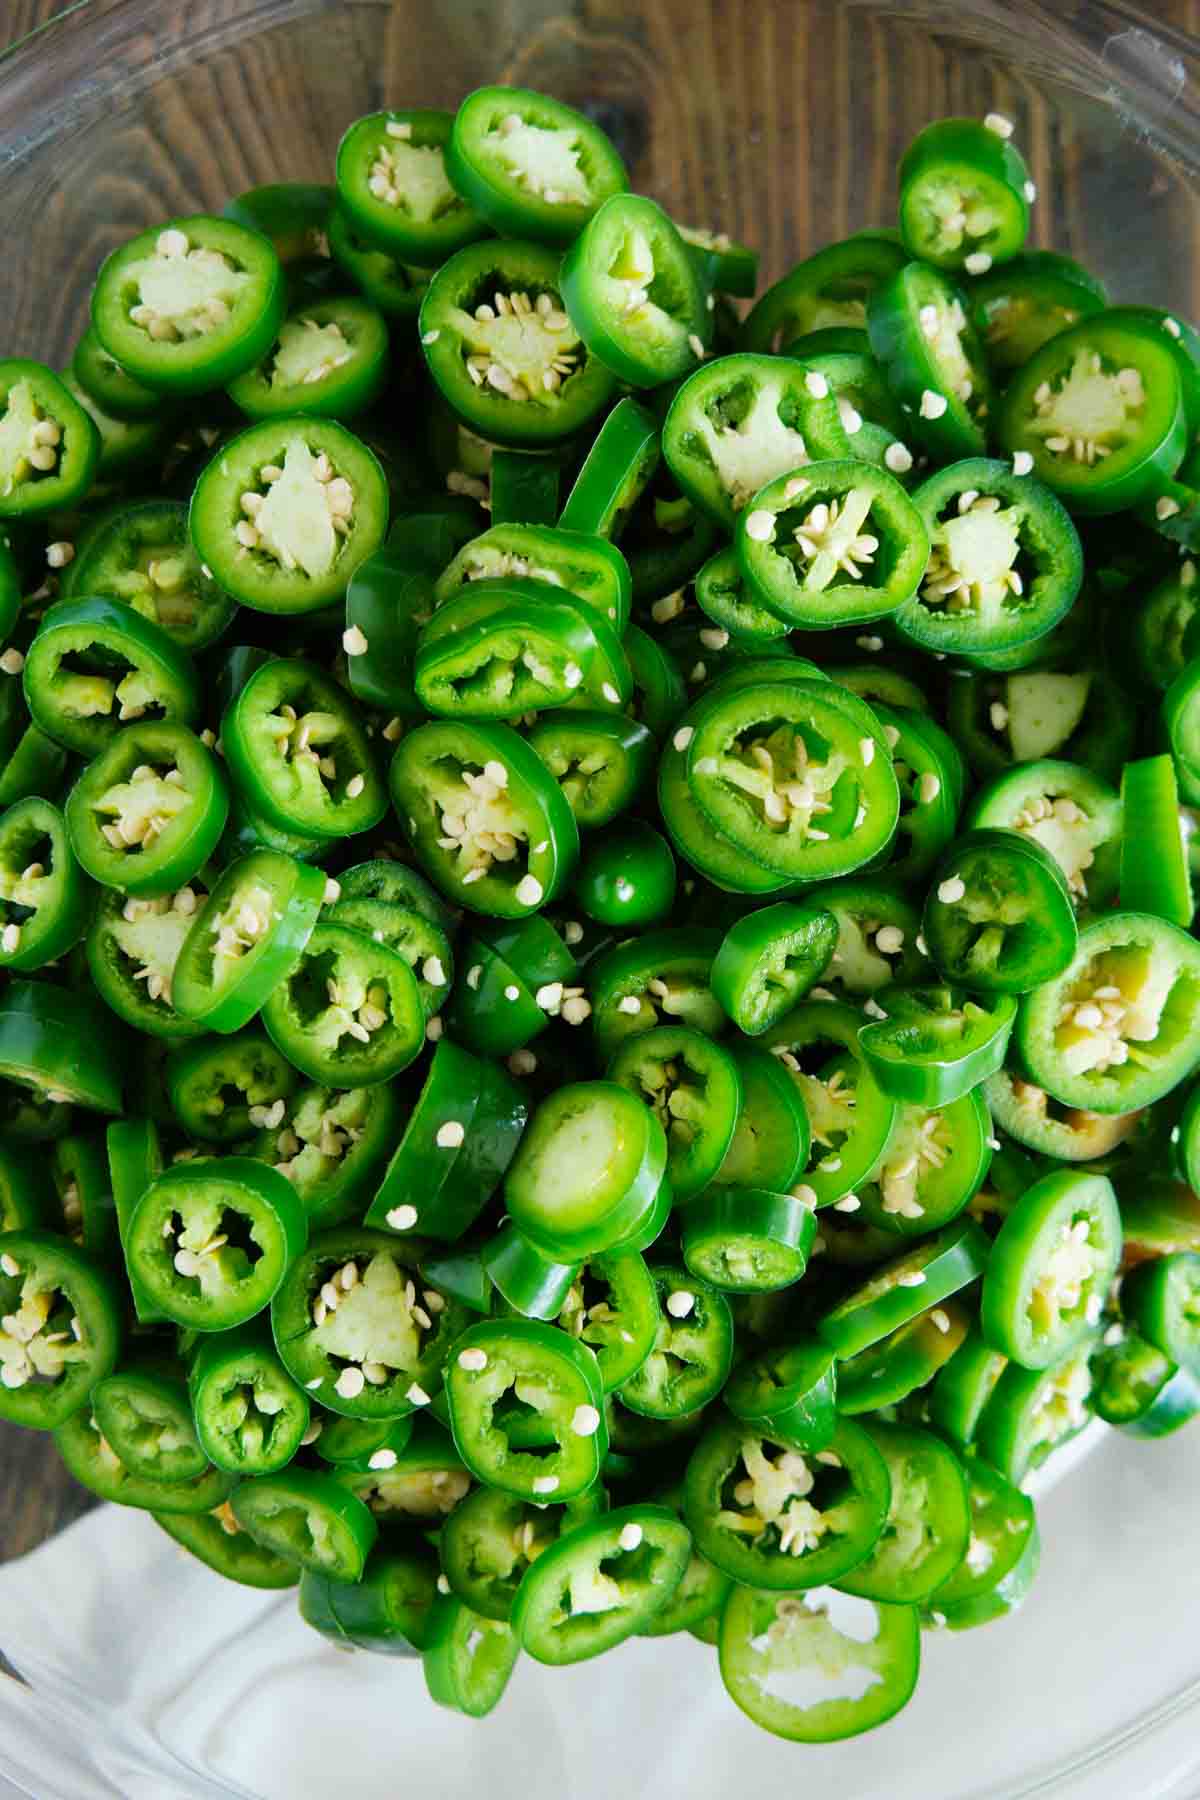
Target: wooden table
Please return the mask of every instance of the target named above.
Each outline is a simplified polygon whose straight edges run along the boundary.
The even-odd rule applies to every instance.
[[[377,42],[370,39],[345,74],[348,116],[384,101],[428,95],[452,105],[447,79],[477,66],[479,81],[501,78],[547,86],[576,103],[591,101],[616,124],[637,185],[659,195],[681,217],[722,225],[762,246],[767,277],[781,273],[795,257],[863,222],[891,215],[893,167],[918,125],[948,111],[980,115],[994,105],[1021,118],[1019,135],[1046,203],[1036,214],[1038,242],[1060,240],[1086,255],[1088,197],[1104,172],[1050,119],[1032,83],[935,35],[901,66],[889,52],[888,27],[848,0],[811,7],[804,31],[789,31],[789,4],[719,4],[716,0],[529,0],[521,10],[509,0],[483,8],[455,0],[437,13],[437,29],[406,31],[379,14]],[[242,60],[215,61],[201,95],[156,96],[142,141],[153,148],[158,130],[195,156],[185,169],[157,166],[141,203],[126,181],[120,190],[123,219],[145,223],[182,199],[190,204],[274,176],[254,112],[253,94],[304,88],[277,34],[271,46],[255,46]],[[92,1501],[68,1479],[45,1438],[0,1425],[0,1560],[19,1555],[85,1511]],[[1196,255],[1190,203],[1181,189],[1165,192],[1149,183],[1140,228],[1179,244],[1183,264]],[[0,40],[14,42],[64,10],[61,0],[3,0]],[[1153,0],[1143,8],[1162,27],[1200,33],[1200,0]],[[870,128],[851,157],[844,130],[852,92],[864,78],[874,83]],[[48,228],[35,256],[29,289],[54,307],[54,233]],[[219,12],[221,0],[180,0],[160,7],[166,42],[171,18]],[[314,166],[305,177],[325,180],[333,138],[305,146]],[[96,247],[105,248],[115,233],[101,198],[95,227]],[[339,29],[373,30],[363,9],[346,7]],[[719,127],[735,150],[716,163],[709,148]],[[1063,10],[1087,18],[1087,0],[1060,0]],[[99,195],[110,172],[94,171]]]

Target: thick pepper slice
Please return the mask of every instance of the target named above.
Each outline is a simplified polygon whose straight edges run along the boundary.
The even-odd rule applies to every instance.
[[[169,895],[187,885],[207,863],[223,833],[228,812],[228,786],[219,760],[196,736],[181,724],[141,722],[121,728],[76,781],[64,808],[72,846],[83,869],[96,881],[135,897]]]
[[[946,1106],[992,1075],[1003,1063],[1017,1011],[1016,1001],[1009,993],[987,994],[977,999],[968,992],[947,986],[914,988],[894,987],[882,988],[875,999],[876,1015],[860,1032],[861,1049],[881,1087],[896,1099],[928,1107]],[[948,896],[941,905],[955,904]]]
[[[341,837],[368,830],[378,822],[386,809],[386,792],[366,732],[339,685],[312,663],[280,658],[259,667],[230,703],[222,722],[222,744],[234,782],[253,809],[282,830],[320,837]]]
[[[32,518],[71,505],[85,495],[97,470],[101,440],[91,417],[62,381],[42,364],[22,359],[0,360],[0,519]]]
[[[983,455],[994,398],[986,356],[968,317],[964,295],[946,275],[922,262],[909,263],[871,296],[867,321],[871,348],[882,367],[893,394],[907,413],[913,436],[930,455],[942,461]]]
[[[402,1234],[418,1230],[423,1235],[453,1244],[463,1237],[482,1211],[512,1159],[529,1111],[525,1096],[504,1071],[477,1058],[448,1038],[438,1040],[425,1080],[365,1217],[369,1226]]]
[[[229,865],[192,919],[174,961],[171,997],[183,1018],[213,1030],[230,1034],[249,1022],[299,963],[315,925],[327,887],[324,873],[273,850],[259,849]]]
[[[1148,914],[1115,911],[1082,928],[1075,957],[1064,972],[1023,999],[1015,1033],[1015,1046],[1030,1078],[1063,1105],[1105,1114],[1124,1114],[1159,1099],[1194,1069],[1197,1058],[1197,1025],[1200,1002],[1200,946],[1177,927]]]
[[[343,1226],[321,1232],[291,1264],[272,1304],[272,1326],[279,1355],[292,1378],[329,1410],[349,1418],[374,1421],[403,1418],[428,1404],[440,1385],[443,1363],[466,1320],[465,1310],[421,1268],[431,1244],[411,1237],[405,1241],[368,1228]]]
[[[454,1508],[442,1530],[439,1549],[447,1581],[454,1592],[483,1617],[508,1622],[521,1580],[531,1563],[569,1532],[603,1511],[602,1489],[597,1488],[562,1506],[539,1507],[516,1496],[487,1487],[477,1487]]]
[[[913,596],[926,571],[930,546],[925,523],[898,480],[886,470],[848,459],[807,463],[800,472],[782,474],[757,491],[739,515],[735,532],[738,556],[749,587],[765,607],[799,630],[816,630],[869,622],[893,613]]]
[[[970,832],[958,839],[937,864],[926,901],[923,928],[930,954],[945,980],[988,993],[1026,993],[1062,973],[1074,956],[1079,935],[1067,879],[1049,852],[1029,834],[993,829]]]
[[[135,1208],[126,1241],[128,1259],[149,1299],[172,1321],[199,1332],[219,1331],[244,1323],[265,1308],[307,1240],[307,1220],[290,1184],[276,1172],[247,1158],[231,1157],[176,1165],[152,1181]]]
[[[1098,1321],[1122,1252],[1122,1226],[1113,1187],[1107,1178],[1080,1170],[1055,1170],[1027,1188],[1004,1221],[992,1247],[982,1289],[980,1316],[985,1341],[1024,1369],[1043,1369],[1058,1361],[1088,1336]]]
[[[560,249],[569,245],[605,198],[628,187],[624,165],[606,134],[580,112],[546,95],[510,86],[484,86],[467,96],[459,106],[445,151],[446,169],[455,188],[496,230],[507,235],[528,236]]]
[[[419,861],[433,880],[455,903],[495,917],[520,918],[534,911],[566,885],[578,851],[578,829],[566,799],[540,758],[510,727],[501,724],[436,721],[415,728],[399,744],[389,775],[393,804]]]
[[[378,1546],[369,1556],[360,1582],[340,1581],[306,1568],[301,1578],[299,1598],[300,1616],[342,1648],[359,1649],[390,1656],[413,1657],[422,1654],[428,1641],[430,1620],[437,1597],[436,1559],[415,1548],[394,1549]]]
[[[289,417],[258,422],[226,444],[201,474],[192,497],[188,524],[195,550],[221,587],[253,610],[274,614],[309,614],[341,598],[356,567],[382,545],[387,530],[388,496],[385,474],[371,449],[334,420]]]
[[[249,1148],[255,1157],[277,1168],[293,1184],[314,1229],[361,1218],[400,1128],[400,1100],[394,1085],[382,1083],[343,1092],[319,1086],[306,1086],[262,1112],[265,1121]]]
[[[637,387],[654,387],[689,371],[702,354],[710,328],[701,284],[688,250],[671,220],[656,203],[640,195],[614,194],[602,204],[565,253],[560,274],[563,299],[573,324],[589,350],[619,378]]]
[[[103,1500],[181,1519],[211,1515],[215,1509],[224,1509],[235,1484],[233,1476],[209,1466],[201,1475],[189,1480],[166,1480],[129,1471],[102,1434],[90,1406],[85,1404],[55,1429],[55,1446],[72,1478]]]
[[[979,1227],[971,1219],[961,1219],[880,1268],[859,1288],[837,1303],[816,1322],[819,1336],[833,1348],[840,1362],[853,1357],[974,1281],[986,1268],[990,1245]]]
[[[603,1416],[603,1387],[592,1351],[551,1326],[533,1320],[511,1319],[476,1323],[458,1339],[446,1372],[451,1424],[456,1445],[468,1469],[481,1481],[527,1500],[571,1501],[595,1485],[608,1442]],[[554,1447],[538,1455],[514,1448],[495,1416],[501,1402],[510,1393],[537,1413],[551,1434]]]
[[[183,650],[195,653],[221,637],[236,611],[236,603],[203,568],[188,535],[187,508],[182,502],[163,498],[139,501],[103,512],[85,534],[67,568],[60,594],[63,599],[97,596],[123,601],[157,625]]]
[[[525,1131],[505,1179],[505,1200],[515,1225],[545,1254],[567,1262],[615,1248],[638,1229],[655,1203],[668,1166],[667,1138],[657,1116],[615,1080],[562,1085],[540,1103]]]
[[[683,1259],[690,1272],[724,1290],[739,1293],[769,1292],[789,1286],[802,1277],[817,1233],[815,1212],[792,1194],[761,1189],[712,1185],[694,1200],[684,1216],[682,1237]]]
[[[295,967],[279,982],[263,1004],[263,1023],[279,1051],[310,1080],[341,1088],[365,1086],[392,1078],[413,1061],[424,1047],[426,1015],[416,977],[400,952],[347,925],[319,922],[313,929]]]
[[[780,1020],[821,978],[835,949],[838,937],[837,920],[826,910],[781,902],[745,915],[730,927],[713,962],[711,988],[735,1025],[749,1035],[758,1036]]]
[[[599,1654],[646,1628],[669,1602],[681,1582],[691,1551],[691,1537],[685,1525],[668,1508],[642,1503],[601,1514],[564,1532],[524,1573],[513,1602],[512,1627],[522,1647],[539,1662],[553,1666],[574,1663]]]
[[[1007,136],[972,118],[950,118],[934,122],[921,131],[906,150],[899,169],[899,222],[902,239],[912,255],[941,268],[980,276],[1021,250],[1029,224],[1030,184],[1028,166]]]
[[[108,1273],[81,1250],[57,1235],[37,1229],[0,1234],[0,1418],[35,1429],[55,1430],[83,1407],[90,1393],[116,1366],[121,1342],[121,1309],[117,1290]]]
[[[22,974],[45,966],[70,950],[87,929],[91,893],[71,849],[63,815],[49,801],[30,796],[10,807],[0,818],[0,967]]]
[[[103,349],[137,381],[166,395],[191,395],[221,387],[258,361],[269,347],[283,316],[286,292],[279,258],[266,237],[231,221],[200,215],[170,221],[133,237],[110,255],[100,271],[92,297],[92,322]]]
[[[1160,493],[1182,459],[1188,438],[1183,387],[1170,338],[1124,323],[1118,313],[1098,312],[1050,339],[1018,370],[1005,391],[994,423],[998,437],[1011,455],[1023,451],[1032,457],[1034,471],[1075,514],[1094,515],[1123,511]]]
[[[609,1064],[608,1077],[639,1097],[656,1116],[667,1138],[667,1175],[675,1201],[684,1203],[715,1179],[733,1138],[742,1101],[741,1074],[731,1053],[706,1035],[687,1026],[662,1025],[626,1038]]]
[[[439,570],[433,594],[439,607],[472,582],[515,576],[558,588],[584,608],[610,625],[620,636],[628,624],[631,599],[631,578],[626,560],[615,546],[596,535],[558,525],[527,523],[494,523],[488,530],[466,542],[452,559]]]
[[[101,751],[123,723],[151,716],[191,725],[199,711],[199,688],[188,658],[165,632],[124,603],[100,598],[59,601],[45,612],[24,664],[24,692],[34,724],[73,753],[90,759]]]
[[[632,678],[617,635],[598,615],[584,609],[560,588],[525,577],[510,576],[477,581],[441,606],[421,632],[414,664],[414,689],[428,711],[453,718],[502,719],[567,704],[578,694],[591,706],[624,707],[632,695]]]
[[[611,822],[630,808],[648,785],[654,764],[654,741],[646,726],[625,716],[582,710],[552,710],[541,713],[526,733],[527,740],[555,778],[581,829],[596,828]]]
[[[169,1483],[198,1480],[209,1468],[209,1460],[196,1434],[184,1373],[165,1359],[160,1364],[149,1358],[145,1362],[131,1361],[97,1384],[91,1395],[92,1412],[99,1432],[131,1474]]]
[[[614,542],[620,538],[629,515],[659,467],[661,456],[658,424],[632,398],[619,399],[600,427],[567,497],[559,521],[559,529],[581,534],[589,533]]]
[[[9,980],[0,993],[0,1077],[63,1109],[73,1103],[110,1114],[122,1112],[122,1066],[125,1060],[125,1040],[87,992],[74,993],[41,980]]]
[[[824,374],[792,359],[742,353],[709,361],[690,375],[676,393],[663,425],[662,452],[683,493],[728,529],[761,489],[812,462],[844,458],[851,453],[851,442],[840,417],[834,394]]]
[[[539,243],[491,239],[459,251],[434,273],[421,304],[419,324],[423,354],[434,382],[462,420],[492,443],[535,449],[559,442],[587,425],[608,402],[614,389],[614,376],[588,348],[563,306],[559,257]]]

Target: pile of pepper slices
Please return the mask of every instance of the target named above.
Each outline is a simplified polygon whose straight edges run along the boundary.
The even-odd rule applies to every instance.
[[[478,1717],[498,1702],[520,1650],[551,1665],[681,1629],[714,1646],[736,1705],[782,1737],[826,1742],[891,1718],[915,1687],[921,1627],[964,1629],[1018,1607],[1040,1554],[1027,1476],[1094,1417],[1153,1438],[1200,1411],[1200,985],[1188,845],[1200,797],[1199,336],[1159,308],[1110,305],[1103,284],[1067,256],[1024,248],[1035,191],[1005,118],[940,121],[919,134],[899,168],[899,229],[865,230],[804,260],[753,304],[757,256],[630,193],[618,151],[589,119],[543,95],[494,86],[447,112],[386,111],[350,126],[331,187],[283,182],[134,237],[104,263],[70,371],[0,361],[0,1418],[52,1432],[72,1474],[101,1497],[148,1510],[179,1544],[236,1582],[299,1589],[303,1618],[337,1643],[422,1659],[433,1699]]]

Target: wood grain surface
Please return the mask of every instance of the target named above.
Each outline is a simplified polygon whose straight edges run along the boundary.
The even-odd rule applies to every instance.
[[[208,207],[254,182],[291,177],[329,180],[336,139],[354,116],[386,102],[452,105],[466,88],[498,78],[545,88],[587,109],[613,132],[640,188],[658,195],[681,220],[723,228],[762,247],[767,279],[827,240],[891,216],[895,162],[915,129],[938,114],[1000,109],[1014,116],[1040,192],[1034,236],[1086,256],[1102,240],[1116,290],[1196,311],[1200,269],[1194,198],[1180,169],[1157,159],[1107,104],[1077,98],[1066,114],[1045,99],[1037,43],[1001,58],[979,43],[961,6],[952,35],[921,20],[939,10],[918,0],[873,6],[856,0],[790,0],[769,4],[696,0],[445,0],[440,4],[297,0],[298,19],[238,43],[239,0],[145,0],[143,31],[121,36],[118,0],[93,0],[82,8],[88,32],[113,31],[79,100],[59,118],[54,72],[71,67],[80,17],[51,28],[0,71],[0,140],[6,79],[36,52],[44,78],[31,128],[52,137],[54,149],[2,168],[6,240],[23,251],[0,266],[1,354],[64,355],[79,329],[97,262],[122,237],[162,216]],[[25,1552],[84,1511],[91,1501],[64,1475],[46,1438],[0,1425],[0,1561]],[[66,10],[60,0],[0,0],[0,45],[14,43]],[[1200,0],[1150,0],[1142,15],[1165,32],[1200,33]],[[1097,16],[1087,0],[1060,0],[1060,11],[1087,29]],[[977,13],[1000,16],[1001,0],[980,0]],[[1133,37],[1121,54],[1140,54],[1145,42]]]

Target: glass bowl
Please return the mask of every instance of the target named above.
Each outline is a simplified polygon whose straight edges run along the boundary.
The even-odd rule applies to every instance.
[[[338,136],[353,117],[387,103],[453,106],[470,87],[498,79],[546,89],[592,113],[616,139],[638,187],[686,221],[721,228],[762,248],[764,282],[830,239],[892,218],[897,158],[918,127],[945,113],[1011,115],[1038,188],[1032,243],[1065,249],[1108,279],[1114,296],[1199,312],[1195,185],[1200,168],[1199,45],[1131,6],[999,0],[780,0],[752,7],[715,0],[500,0],[185,0],[80,0],[0,57],[0,202],[7,252],[0,264],[3,353],[63,362],[84,324],[90,285],[103,256],[121,239],[164,216],[213,209],[248,186],[280,179],[328,180]],[[50,1540],[0,1572],[0,1646],[25,1683],[0,1679],[0,1793],[50,1800],[168,1800],[237,1794],[291,1800],[332,1792],[367,1800],[401,1791],[541,1800],[779,1792],[789,1781],[842,1800],[1013,1800],[1033,1794],[1104,1800],[1195,1795],[1200,1761],[1200,1645],[1192,1626],[1199,1538],[1200,1433],[1148,1447],[1101,1433],[1082,1472],[1052,1463],[1055,1486],[1042,1505],[1043,1569],[1018,1617],[975,1634],[926,1638],[923,1682],[910,1708],[881,1732],[831,1749],[799,1749],[759,1734],[722,1696],[711,1651],[690,1640],[635,1641],[598,1664],[551,1672],[523,1664],[496,1714],[474,1725],[431,1707],[416,1663],[338,1655],[297,1621],[293,1600],[233,1589],[178,1553],[148,1518],[107,1508],[54,1535],[86,1503],[55,1475],[52,1447],[0,1426],[0,1555]],[[0,8],[0,36],[46,17],[50,6],[11,0]]]

